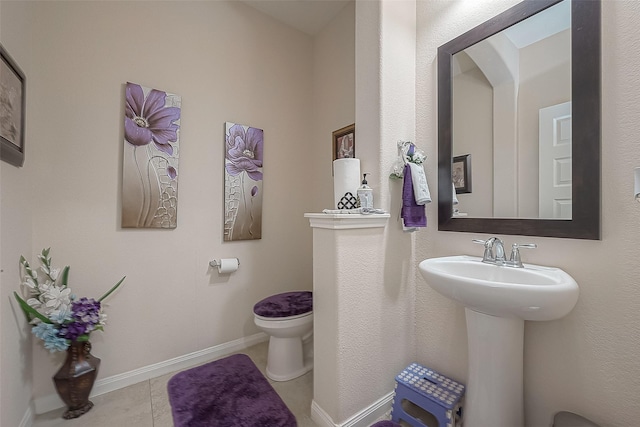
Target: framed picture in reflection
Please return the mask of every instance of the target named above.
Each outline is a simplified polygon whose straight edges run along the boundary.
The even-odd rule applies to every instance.
[[[452,168],[452,178],[456,194],[468,193],[472,193],[471,178],[471,155],[469,154],[462,155],[453,157]]]
[[[351,124],[332,133],[333,137],[333,159],[335,160],[345,158],[355,158],[355,124]]]

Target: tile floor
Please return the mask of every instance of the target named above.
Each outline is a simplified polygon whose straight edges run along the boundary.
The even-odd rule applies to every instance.
[[[126,387],[91,399],[95,406],[86,414],[74,420],[65,420],[61,418],[64,408],[36,416],[33,427],[173,427],[171,411],[167,393],[167,382],[176,373],[172,373]],[[310,417],[310,412],[313,390],[313,373],[309,372],[303,376],[287,382],[270,382],[297,419],[299,427],[317,427]],[[263,374],[265,373],[268,342],[264,342],[241,351],[250,357]]]

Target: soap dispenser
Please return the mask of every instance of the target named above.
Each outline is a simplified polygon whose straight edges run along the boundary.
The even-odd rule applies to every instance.
[[[373,209],[373,192],[372,188],[367,185],[366,176],[366,172],[363,176],[362,185],[358,188],[357,192],[357,196],[361,208],[368,208]]]

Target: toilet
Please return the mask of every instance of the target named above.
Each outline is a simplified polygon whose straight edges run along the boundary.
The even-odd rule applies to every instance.
[[[313,331],[313,315],[312,292],[308,291],[296,291],[273,295],[262,300],[254,305],[254,323],[269,336],[268,357],[266,371],[267,377],[275,381],[287,381],[298,377],[310,371],[313,367],[312,357]]]

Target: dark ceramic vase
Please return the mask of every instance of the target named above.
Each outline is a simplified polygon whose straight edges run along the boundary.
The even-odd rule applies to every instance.
[[[86,413],[93,407],[93,403],[89,399],[90,392],[96,379],[98,370],[100,363],[100,359],[90,354],[91,346],[90,342],[72,342],[67,351],[67,356],[64,364],[55,375],[53,379],[57,392],[67,406],[67,410],[63,415],[63,419],[69,419],[76,418]]]

